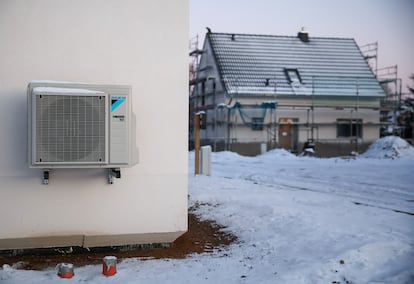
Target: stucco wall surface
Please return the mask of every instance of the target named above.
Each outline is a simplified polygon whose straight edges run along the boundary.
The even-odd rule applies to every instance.
[[[147,234],[164,235],[155,241],[171,241],[187,229],[187,127],[188,123],[187,80],[188,1],[148,0],[99,1],[95,0],[1,0],[0,6],[0,133],[0,249],[12,248],[14,239],[53,237],[48,245],[62,245],[53,236],[127,236],[124,242],[150,242]],[[28,168],[26,159],[27,119],[26,88],[30,80],[49,80],[103,84],[132,85],[132,108],[137,117],[136,139],[139,150],[139,164],[122,171],[122,179],[116,179],[113,185],[108,185],[105,171],[101,169],[71,170],[58,169],[51,172],[49,185],[42,185],[41,171]]]

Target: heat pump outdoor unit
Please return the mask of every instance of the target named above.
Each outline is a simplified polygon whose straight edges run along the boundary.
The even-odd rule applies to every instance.
[[[112,183],[114,177],[120,178],[120,167],[130,167],[136,164],[138,159],[138,153],[135,141],[135,118],[131,106],[131,87],[120,85],[100,85],[77,83],[42,81],[31,81],[28,86],[28,155],[29,167],[43,169],[43,183],[48,184],[50,170],[56,168],[108,168],[108,182]]]

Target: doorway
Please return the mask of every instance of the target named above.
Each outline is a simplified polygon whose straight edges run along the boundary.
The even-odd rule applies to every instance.
[[[280,147],[287,150],[291,152],[297,152],[298,136],[298,125],[297,127],[298,118],[279,118],[279,130],[278,134],[279,142],[279,147]]]

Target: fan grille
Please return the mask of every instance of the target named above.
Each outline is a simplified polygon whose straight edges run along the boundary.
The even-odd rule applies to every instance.
[[[106,129],[105,124],[105,117],[106,101],[105,96],[93,95],[84,96],[74,95],[36,95],[36,124],[35,128],[36,134],[36,162],[41,163],[58,163],[63,162],[74,163],[78,162],[85,163],[100,163],[106,161],[105,133]]]

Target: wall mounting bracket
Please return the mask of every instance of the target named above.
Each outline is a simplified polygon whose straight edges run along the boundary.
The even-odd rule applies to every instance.
[[[109,169],[108,170],[108,182],[109,184],[113,184],[113,180],[114,176],[116,178],[121,178],[121,172],[120,168],[111,168]]]
[[[44,169],[43,172],[43,180],[42,180],[44,185],[48,185],[49,183],[49,174],[50,170],[48,169]]]

